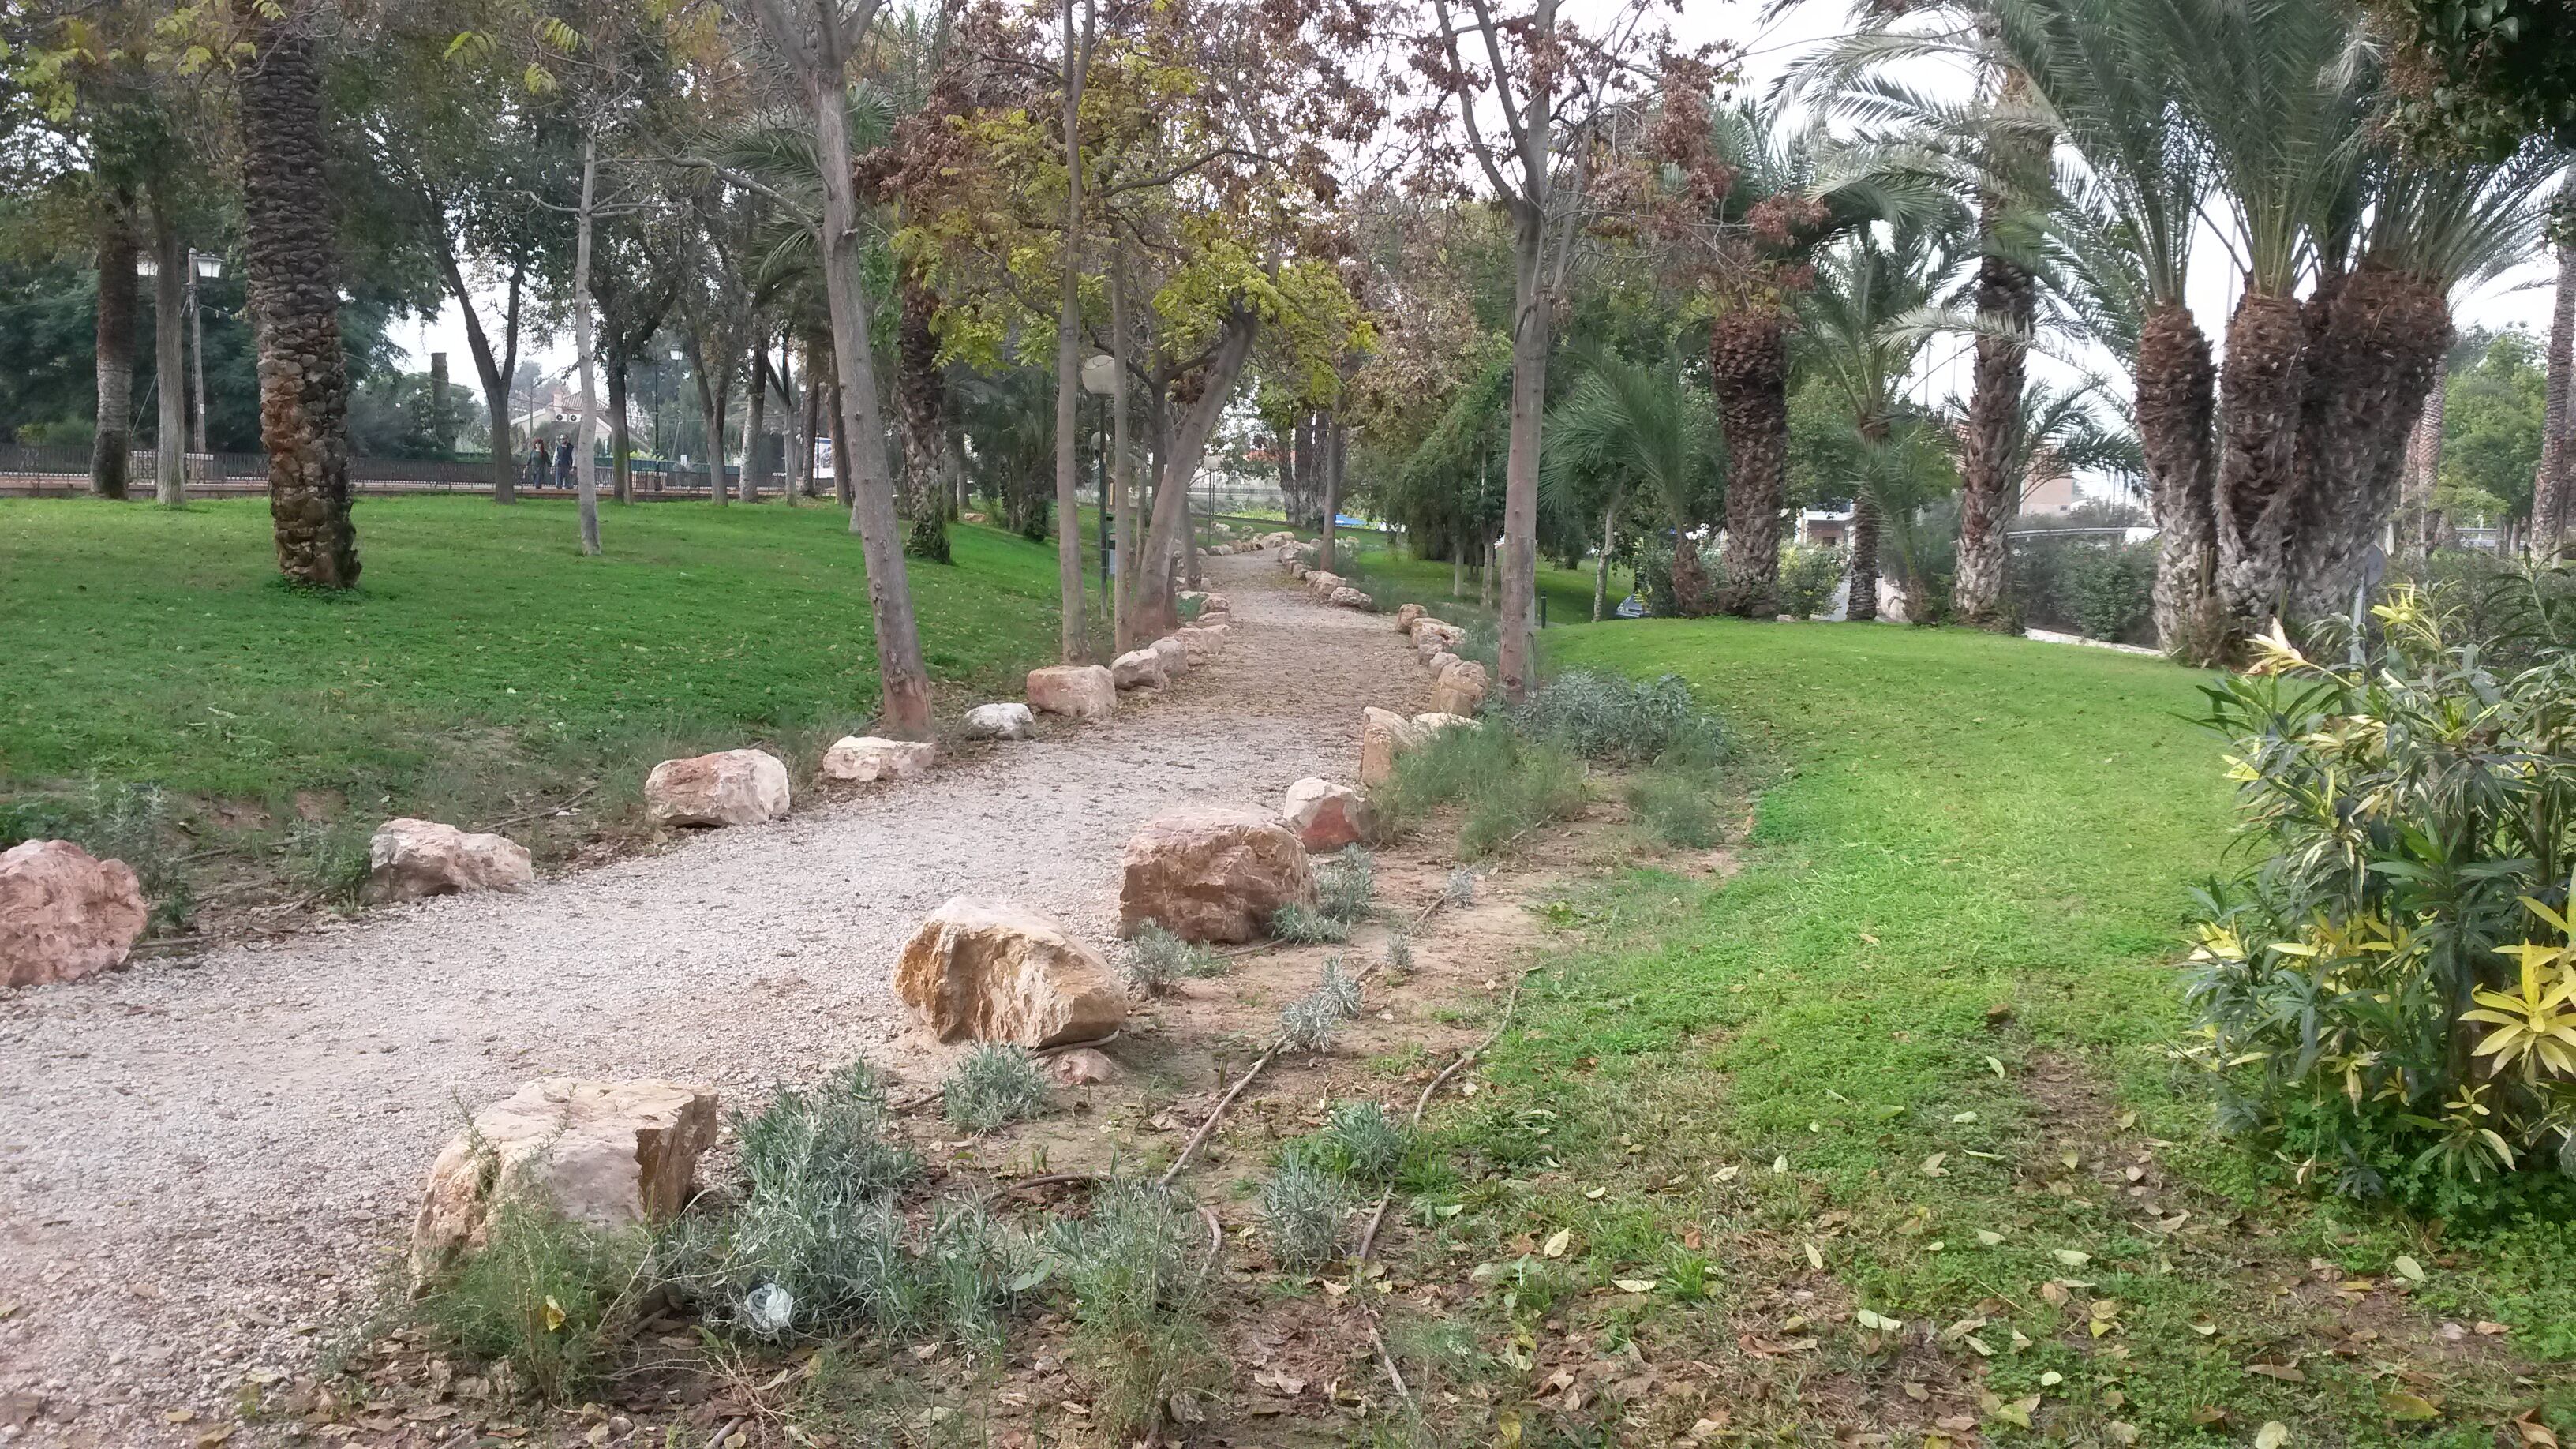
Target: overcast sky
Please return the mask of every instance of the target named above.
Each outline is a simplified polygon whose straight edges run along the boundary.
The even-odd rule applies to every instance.
[[[1840,0],[1805,0],[1766,22],[1763,5],[1733,0],[1687,0],[1681,15],[1668,17],[1678,39],[1688,43],[1717,40],[1742,49],[1746,85],[1766,92],[1801,54],[1844,28],[1851,8]],[[2454,300],[2460,326],[2498,328],[2518,323],[2537,331],[2545,329],[2552,267],[2538,257],[2509,275]],[[2238,287],[2222,236],[2206,226],[2196,251],[2189,295],[2200,326],[2215,340],[2221,339]],[[448,351],[452,377],[470,385],[472,368],[456,306],[450,301],[435,321],[402,323],[395,335],[413,353],[412,368],[425,369],[430,351]],[[1963,339],[1936,344],[1915,382],[1915,391],[1932,403],[1969,388],[1968,343]],[[522,351],[548,370],[568,365],[572,351],[568,334],[546,345]],[[1566,10],[1575,15],[1611,13],[1621,0],[1568,0]],[[1937,73],[1911,77],[1918,86],[1942,83]]]

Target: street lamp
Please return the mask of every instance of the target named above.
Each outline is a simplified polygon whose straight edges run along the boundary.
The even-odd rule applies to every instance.
[[[211,280],[220,279],[223,274],[223,262],[219,255],[200,252],[190,248],[191,268],[187,280],[185,308],[190,320],[193,343],[193,389],[195,397],[195,451],[201,455],[210,453],[207,441],[206,392],[204,383],[202,318],[196,283],[200,279]]]

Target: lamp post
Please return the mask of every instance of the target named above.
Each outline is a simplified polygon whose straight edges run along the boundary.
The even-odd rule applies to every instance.
[[[204,382],[202,316],[198,296],[197,283],[199,279],[217,280],[223,275],[223,263],[220,255],[198,252],[192,248],[185,292],[185,308],[190,320],[193,348],[192,377],[195,411],[195,430],[194,451],[202,455],[211,453],[207,441],[206,391]],[[438,404],[443,409],[443,397]]]

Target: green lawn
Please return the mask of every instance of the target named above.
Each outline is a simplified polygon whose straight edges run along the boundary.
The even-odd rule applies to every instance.
[[[662,749],[803,737],[863,722],[878,694],[871,625],[859,550],[840,509],[659,504],[606,510],[604,558],[578,556],[572,504],[530,501],[509,509],[465,498],[366,498],[356,510],[364,581],[347,599],[299,595],[276,585],[264,501],[204,503],[179,512],[85,500],[0,502],[0,615],[10,627],[10,689],[0,699],[0,791],[90,777],[154,783],[191,796],[279,804],[297,790],[335,790],[369,805],[497,811],[520,786],[586,776]],[[910,569],[928,660],[939,679],[1015,689],[1015,674],[1053,650],[1056,607],[1052,550],[985,528],[954,529],[957,566]]]
[[[1820,1443],[1836,1424],[1893,1433],[1896,1443],[2036,1440],[2085,1444],[2247,1442],[2278,1421],[2294,1444],[2489,1444],[2508,1417],[2537,1403],[2575,1410],[2565,1364],[2576,1352],[2576,1234],[2557,1224],[2457,1232],[2311,1196],[2283,1164],[2214,1134],[2207,1087],[2167,1054],[2186,1024],[2176,966],[2191,884],[2220,869],[2231,816],[2215,741],[2190,724],[2197,677],[2160,661],[1945,629],[1650,621],[1550,631],[1552,664],[1682,676],[1729,722],[1760,809],[1733,876],[1623,869],[1571,892],[1555,912],[1561,944],[1544,959],[1492,1069],[1495,1092],[1451,1113],[1450,1141],[1493,1173],[1465,1189],[1459,1231],[1486,1255],[1488,1331],[1520,1335],[1533,1386],[1569,1358],[1549,1341],[1706,1366],[1714,1397],[1668,1405],[1674,1433],[1715,1409],[1748,1438]],[[1534,1442],[1591,1442],[1617,1408],[1550,1414]],[[1563,1260],[1527,1255],[1561,1227],[1572,1234]]]
[[[1342,571],[1355,574],[1397,603],[1420,602],[1441,614],[1474,613],[1478,587],[1476,569],[1465,571],[1462,598],[1451,598],[1452,566],[1444,561],[1415,559],[1375,536],[1361,535],[1358,549],[1352,549],[1346,534],[1336,541],[1346,555]],[[1590,621],[1594,582],[1591,568],[1565,569],[1540,561],[1539,590],[1547,605],[1549,627]],[[1630,575],[1614,567],[1606,607],[1614,609],[1627,590]],[[1381,598],[1381,609],[1395,607]]]

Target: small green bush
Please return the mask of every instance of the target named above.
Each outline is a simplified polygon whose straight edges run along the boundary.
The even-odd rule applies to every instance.
[[[1228,967],[1225,959],[1206,947],[1185,940],[1165,930],[1158,922],[1146,922],[1122,952],[1121,963],[1129,983],[1151,995],[1165,995],[1181,980],[1222,976]]]
[[[1347,925],[1360,923],[1371,914],[1374,891],[1373,858],[1359,845],[1351,845],[1325,859],[1315,870],[1319,912],[1330,920]]]
[[[1705,849],[1718,845],[1723,830],[1707,777],[1695,771],[1656,768],[1631,779],[1626,788],[1626,800],[1637,824],[1656,840],[1676,848]]]
[[[1056,1282],[1071,1298],[1076,1324],[1076,1361],[1086,1366],[1094,1387],[1093,1422],[1114,1444],[1135,1436],[1174,1400],[1212,1392],[1225,1381],[1225,1367],[1202,1320],[1211,1245],[1200,1217],[1184,1200],[1153,1183],[1105,1182],[1095,1191],[1088,1217],[1053,1220],[1043,1240]]]
[[[1587,759],[1622,765],[1642,764],[1680,748],[1703,757],[1715,757],[1721,737],[1716,721],[1696,706],[1685,683],[1677,675],[1664,675],[1651,682],[1634,681],[1620,675],[1589,671],[1570,671],[1549,679],[1523,703],[1506,711],[1525,738],[1554,743]]]
[[[942,1084],[943,1111],[947,1121],[959,1130],[979,1134],[990,1132],[1010,1123],[1044,1114],[1052,1096],[1035,1058],[1024,1047],[989,1043],[976,1046],[963,1057]]]
[[[1320,983],[1311,993],[1290,1004],[1281,1014],[1280,1043],[1291,1050],[1319,1051],[1329,1045],[1341,1022],[1357,1015],[1363,1000],[1358,982],[1342,973],[1339,956],[1326,960]]]
[[[2085,638],[2118,641],[2144,622],[2151,608],[2156,552],[2149,544],[2132,548],[2090,548],[2069,562],[2067,573],[2070,611]]]
[[[1581,764],[1563,750],[1541,744],[1520,752],[1512,770],[1496,779],[1488,789],[1470,799],[1460,826],[1458,851],[1468,859],[1485,859],[1508,855],[1529,832],[1576,812],[1589,797]]]
[[[1843,549],[1831,546],[1784,543],[1779,556],[1778,583],[1780,611],[1798,620],[1807,620],[1827,608],[1847,569],[1848,557]]]
[[[356,901],[370,876],[372,830],[355,821],[328,822],[299,820],[290,827],[283,843],[287,876],[302,887],[332,901]]]
[[[1410,1130],[1375,1101],[1349,1102],[1334,1109],[1324,1130],[1310,1140],[1314,1161],[1335,1175],[1374,1187],[1391,1182],[1404,1161],[1411,1144]]]
[[[646,1252],[640,1234],[610,1234],[567,1220],[546,1207],[512,1198],[494,1204],[485,1245],[421,1299],[417,1309],[423,1321],[462,1351],[482,1361],[504,1364],[518,1383],[548,1403],[577,1401],[596,1381],[608,1353],[629,1324]]]
[[[1293,944],[1322,944],[1343,942],[1349,938],[1349,928],[1345,923],[1319,908],[1292,901],[1272,913],[1268,923],[1271,936],[1278,941]]]
[[[1293,1156],[1279,1166],[1261,1194],[1264,1221],[1273,1256],[1283,1267],[1300,1272],[1314,1269],[1338,1254],[1346,1231],[1350,1205],[1337,1179]]]
[[[1394,773],[1371,798],[1374,837],[1389,840],[1412,828],[1433,809],[1452,802],[1463,805],[1459,851],[1472,859],[1504,854],[1529,831],[1573,812],[1587,799],[1581,763],[1564,746],[1533,742],[1506,722],[1490,716],[1480,727],[1444,729],[1421,746],[1399,756]]]

